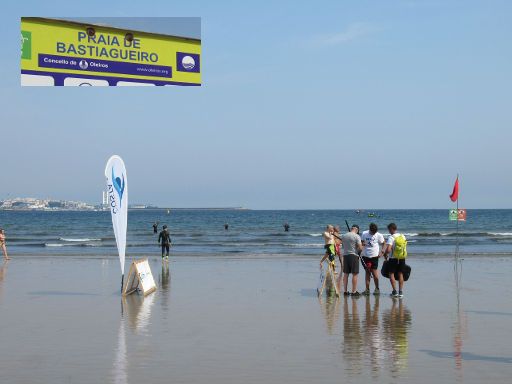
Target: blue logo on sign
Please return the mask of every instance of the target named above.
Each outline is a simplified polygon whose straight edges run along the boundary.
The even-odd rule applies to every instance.
[[[86,60],[81,60],[79,63],[79,67],[84,70],[86,70],[88,67],[89,66]]]
[[[122,203],[122,198],[124,191],[125,187],[125,183],[124,174],[121,175],[122,179],[122,181],[120,177],[115,177],[114,173],[114,169],[112,166],[112,180],[114,187],[118,193],[119,197],[119,204],[121,209]]]
[[[200,73],[200,55],[198,54],[182,52],[177,52],[176,59],[176,65],[177,71],[184,72],[189,72]]]

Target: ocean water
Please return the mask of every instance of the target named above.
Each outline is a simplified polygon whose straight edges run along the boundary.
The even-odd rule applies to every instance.
[[[157,236],[153,234],[152,223],[159,221],[159,231],[164,223],[169,226],[173,241],[172,255],[206,255],[231,254],[240,256],[281,254],[303,256],[321,255],[323,244],[321,234],[327,223],[340,225],[342,230],[346,230],[345,221],[356,223],[364,230],[372,221],[378,224],[381,232],[387,234],[386,225],[390,222],[397,223],[399,230],[407,236],[409,243],[408,247],[410,255],[446,255],[454,252],[456,243],[456,223],[448,220],[448,210],[373,210],[377,217],[369,217],[367,212],[357,213],[351,210],[174,210],[168,215],[166,210],[130,210],[128,218],[127,256],[158,256],[160,251],[157,242]],[[6,230],[8,251],[13,255],[113,256],[117,253],[109,212],[52,212],[0,211],[0,226]],[[478,254],[512,254],[512,210],[468,210],[467,222],[460,222],[460,252],[465,255]],[[284,232],[283,225],[287,221],[290,225],[290,232]],[[229,223],[229,231],[224,230],[224,223]]]

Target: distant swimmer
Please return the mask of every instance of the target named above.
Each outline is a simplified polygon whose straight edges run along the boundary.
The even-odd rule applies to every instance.
[[[402,298],[403,294],[404,277],[403,274],[406,266],[405,261],[407,254],[407,241],[404,235],[399,233],[397,229],[397,225],[391,222],[388,226],[388,230],[390,234],[386,242],[386,245],[384,249],[384,257],[386,261],[390,255],[388,264],[389,276],[392,288],[392,292],[391,296]],[[397,273],[399,282],[399,290],[397,294],[396,287],[395,272]]]
[[[374,223],[369,224],[369,230],[363,232],[361,238],[363,246],[362,259],[363,262],[366,266],[366,280],[365,278],[366,288],[363,294],[368,296],[370,293],[370,284],[371,276],[372,274],[375,286],[374,295],[380,294],[379,285],[379,270],[378,272],[379,259],[383,254],[383,250],[385,241],[384,236],[378,232],[378,226]]]
[[[290,225],[287,223],[286,223],[283,225],[284,229],[285,232],[289,232],[290,228]]]
[[[165,252],[165,257],[168,261],[170,247],[172,243],[171,237],[166,225],[164,225],[162,230],[159,235],[158,241],[161,246],[162,261],[164,258],[164,254]]]
[[[153,229],[153,233],[156,234],[158,233],[158,222],[156,222],[152,225]]]
[[[224,229],[227,231],[229,228],[229,224],[225,223],[227,224],[224,224]]]
[[[0,228],[0,248],[2,249],[5,261],[6,260],[10,260],[10,258],[8,256],[6,247],[5,242],[6,241],[5,232],[4,230]]]

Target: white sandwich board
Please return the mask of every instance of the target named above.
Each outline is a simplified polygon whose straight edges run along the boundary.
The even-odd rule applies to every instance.
[[[333,267],[331,263],[327,262],[327,271],[325,272],[323,267],[321,270],[319,279],[317,287],[317,293],[319,297],[327,287],[329,290],[334,288],[335,295],[339,297],[340,293],[339,292],[339,288],[336,281],[335,272]]]
[[[144,296],[148,295],[156,290],[156,285],[147,259],[143,259],[139,260],[135,260],[131,263],[127,278],[125,281],[125,284],[123,288],[123,296],[128,295],[136,291],[141,291]]]

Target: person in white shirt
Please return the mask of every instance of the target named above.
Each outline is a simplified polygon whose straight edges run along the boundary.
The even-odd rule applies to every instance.
[[[370,284],[371,276],[373,276],[375,286],[374,295],[380,295],[379,284],[379,274],[378,269],[379,259],[383,254],[383,246],[385,242],[384,236],[378,232],[378,226],[374,223],[369,224],[369,230],[363,232],[361,238],[363,245],[362,260],[366,267],[366,290],[362,293],[365,295],[370,295]]]

